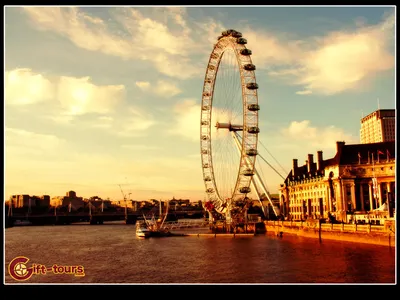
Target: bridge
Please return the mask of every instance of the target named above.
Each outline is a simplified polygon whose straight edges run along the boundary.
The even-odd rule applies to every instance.
[[[127,224],[135,224],[137,219],[145,216],[150,218],[154,215],[157,219],[160,215],[152,211],[142,211],[127,212],[115,211],[93,212],[51,212],[39,213],[15,212],[6,216],[5,223],[6,227],[11,227],[19,223],[26,223],[32,225],[67,225],[72,223],[85,222],[91,225],[97,225],[104,224],[104,222],[116,221],[120,220],[125,222]],[[175,222],[179,219],[185,219],[190,218],[192,219],[204,217],[204,212],[200,210],[187,211],[183,210],[171,211],[167,214],[166,222]]]

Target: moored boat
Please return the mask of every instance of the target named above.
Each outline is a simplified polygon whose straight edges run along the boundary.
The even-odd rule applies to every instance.
[[[32,222],[28,220],[15,220],[13,224],[15,226],[25,226],[32,225]]]
[[[151,231],[149,229],[146,224],[146,222],[140,220],[136,222],[136,236],[140,238],[145,238],[150,237],[150,235]]]
[[[156,219],[154,213],[151,218],[146,218],[145,214],[144,216],[143,214],[143,220],[139,220],[145,224],[143,225],[148,231],[148,236],[151,237],[165,237],[174,235],[169,231],[169,230],[164,224],[168,214],[168,201],[166,207],[167,207],[165,212],[163,214],[162,209],[162,204],[160,200],[160,210],[159,217],[160,218]]]

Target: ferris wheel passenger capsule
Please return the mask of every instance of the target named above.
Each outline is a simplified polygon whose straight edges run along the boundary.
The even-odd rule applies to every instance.
[[[243,49],[239,52],[243,55],[251,55],[252,53],[252,51],[251,50],[246,48],[247,49]]]
[[[255,149],[250,149],[246,151],[246,154],[249,156],[256,156],[257,154],[257,150]]]
[[[249,83],[245,86],[249,89],[253,89],[251,90],[258,89],[258,87],[259,87],[257,83]]]
[[[249,127],[248,130],[249,133],[255,134],[260,132],[259,128],[257,127]]]
[[[256,111],[260,110],[260,106],[257,104],[249,104],[248,107],[249,110],[252,111]]]
[[[232,36],[237,38],[241,38],[242,37],[242,33],[240,32],[235,31],[235,32],[232,33]]]
[[[250,193],[251,191],[250,187],[241,187],[240,190],[241,193]]]
[[[244,67],[244,69],[248,71],[252,71],[256,70],[256,66],[253,64],[245,64]]]
[[[250,176],[254,175],[253,171],[251,169],[247,169],[245,170],[241,173],[245,176]]]

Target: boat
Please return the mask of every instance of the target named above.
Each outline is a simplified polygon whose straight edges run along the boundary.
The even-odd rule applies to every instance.
[[[165,226],[165,221],[167,217],[168,213],[168,200],[166,203],[166,210],[163,214],[162,209],[162,203],[160,200],[160,208],[159,217],[160,218],[156,219],[154,213],[151,218],[146,218],[146,217],[143,213],[143,217],[144,221],[140,220],[142,222],[146,225],[142,225],[148,230],[149,234],[149,237],[165,237],[174,235],[169,231],[169,230],[167,226]]]
[[[32,222],[28,220],[15,220],[13,224],[15,226],[25,226],[32,225]]]
[[[136,236],[140,238],[145,238],[150,237],[151,230],[150,232],[150,230],[147,226],[146,222],[142,220],[138,220],[136,223]]]
[[[162,237],[171,236],[169,229],[164,225],[165,215],[163,219],[159,218],[161,219],[156,220],[154,214],[150,219],[146,219],[145,215],[144,218],[146,224],[146,228],[150,231],[149,236],[152,237]]]

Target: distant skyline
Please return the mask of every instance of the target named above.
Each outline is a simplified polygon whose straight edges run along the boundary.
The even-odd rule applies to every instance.
[[[345,141],[347,145],[360,143],[360,119],[379,108],[395,109],[395,7],[243,7],[179,7],[173,6],[143,7],[5,7],[5,174],[5,201],[13,194],[20,194],[61,196],[72,189],[81,197],[98,196],[118,200],[122,198],[119,185],[136,200],[178,198],[204,201],[206,195],[202,175],[200,153],[200,106],[205,71],[213,45],[222,31],[231,28],[240,31],[248,41],[247,47],[252,50],[252,60],[257,67],[256,74],[260,111],[259,151],[275,169],[290,172],[293,157],[302,165],[308,154],[323,150],[324,159],[333,157],[337,141]],[[275,194],[283,180],[268,166],[258,159],[266,185],[271,193]],[[268,153],[274,155],[279,165]]]

